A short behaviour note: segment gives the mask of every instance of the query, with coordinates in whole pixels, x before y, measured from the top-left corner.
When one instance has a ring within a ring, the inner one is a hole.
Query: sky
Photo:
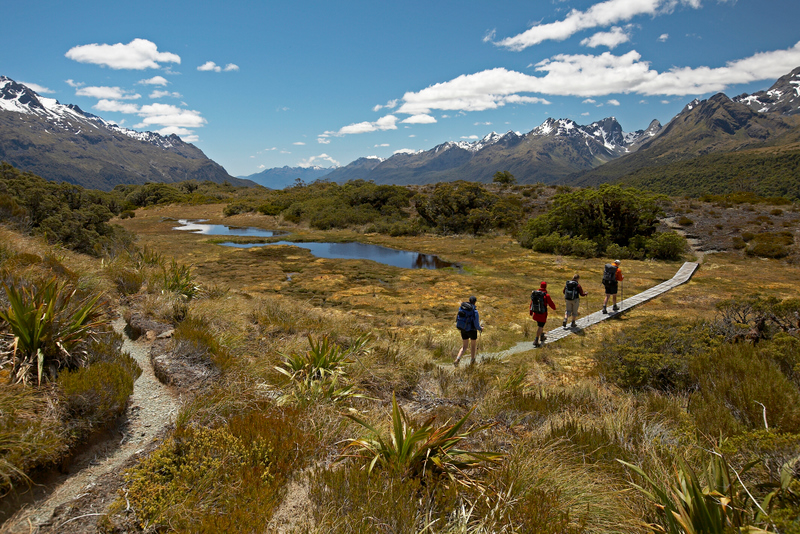
[[[654,118],[665,124],[691,100],[723,92],[730,96],[766,89],[779,77],[800,66],[800,3],[796,0],[664,0],[416,1],[309,0],[248,2],[88,0],[72,3],[45,1],[4,3],[0,73],[64,104],[72,104],[128,128],[176,134],[195,145],[234,176],[247,176],[273,167],[342,166],[367,155],[388,158],[396,152],[426,150],[446,141],[476,141],[491,132],[528,132],[549,118],[568,118],[584,125],[614,115],[626,132],[645,129]]]

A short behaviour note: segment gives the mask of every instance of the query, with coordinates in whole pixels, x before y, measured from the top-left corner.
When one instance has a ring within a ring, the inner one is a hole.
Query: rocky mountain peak
[[[756,92],[751,95],[744,94],[734,97],[734,101],[746,105],[754,111],[761,113],[775,113],[783,115],[791,115],[800,114],[800,66],[789,73],[779,78],[768,90]]]

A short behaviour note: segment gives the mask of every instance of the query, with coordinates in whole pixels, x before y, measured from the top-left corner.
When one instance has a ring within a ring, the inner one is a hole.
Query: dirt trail
[[[85,496],[96,484],[99,479],[105,475],[119,472],[127,462],[160,435],[169,426],[174,423],[180,402],[178,395],[170,388],[160,383],[156,378],[149,360],[149,343],[135,342],[125,337],[122,351],[127,351],[136,359],[143,371],[134,386],[127,413],[126,422],[122,429],[123,439],[107,440],[93,446],[80,457],[74,471],[61,476],[54,482],[35,491],[44,491],[44,496],[15,514],[0,529],[1,533],[31,533],[44,531],[62,532],[61,527],[67,522],[76,519],[51,518],[57,507]],[[122,332],[125,325],[124,320],[118,319],[113,324],[116,331]],[[111,494],[102,499],[106,506],[114,500],[115,495]],[[84,514],[95,520],[100,513]]]

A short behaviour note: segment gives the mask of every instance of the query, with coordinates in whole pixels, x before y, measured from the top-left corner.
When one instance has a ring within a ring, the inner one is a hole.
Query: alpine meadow
[[[553,3],[380,4],[161,4],[113,5],[92,1],[66,9],[45,1],[33,36],[30,9],[9,9],[9,47],[0,85],[0,533],[527,534],[800,534],[800,44],[796,27],[800,6],[690,0],[570,0]]]

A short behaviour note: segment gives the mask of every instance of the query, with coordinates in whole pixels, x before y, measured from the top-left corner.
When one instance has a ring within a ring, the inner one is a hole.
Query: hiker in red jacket
[[[537,322],[538,327],[535,341],[534,342],[534,347],[538,347],[544,343],[545,335],[543,331],[547,318],[548,311],[547,309],[548,305],[551,309],[556,310],[556,306],[547,291],[547,283],[543,280],[540,285],[540,289],[532,292],[531,297],[530,314],[533,320]]]

